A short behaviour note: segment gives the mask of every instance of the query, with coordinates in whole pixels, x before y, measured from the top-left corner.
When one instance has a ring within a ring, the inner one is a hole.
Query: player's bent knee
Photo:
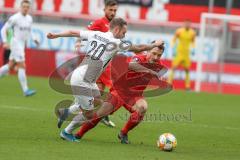
[[[136,111],[140,113],[141,114],[145,114],[147,112],[147,108],[148,108],[147,104],[141,104],[136,107]]]
[[[145,114],[147,111],[147,107],[148,109],[147,105],[141,105],[139,111],[140,113]]]
[[[146,112],[148,107],[147,102],[143,99],[139,99],[141,100],[138,100],[136,104],[135,109],[137,111],[141,114],[145,114],[145,112]]]

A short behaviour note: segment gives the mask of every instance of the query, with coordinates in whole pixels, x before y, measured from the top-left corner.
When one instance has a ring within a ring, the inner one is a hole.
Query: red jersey
[[[96,31],[107,32],[109,31],[109,25],[110,21],[105,17],[102,18],[97,20],[91,23],[87,28],[90,30]],[[110,63],[105,70],[101,75],[97,81],[97,83],[102,83],[107,86],[110,87],[112,86],[111,78],[110,74],[111,76],[111,63]]]
[[[97,20],[91,23],[87,28],[90,30],[96,31],[107,32],[109,31],[109,25],[110,21],[105,17],[102,18]]]
[[[117,73],[118,75],[122,75],[121,76],[115,79],[113,77],[113,85],[110,90],[113,91],[113,90],[118,92],[119,95],[125,97],[138,97],[143,95],[143,92],[152,80],[154,79],[158,80],[156,79],[158,78],[149,73],[140,72],[136,72],[131,70],[127,70],[126,73],[122,74],[123,73]],[[155,71],[158,72],[162,69],[165,68],[161,63],[160,61],[153,63],[149,63],[146,55],[138,55],[133,57],[128,61],[138,63],[143,66],[150,69]],[[114,69],[117,70],[119,69]]]
[[[130,62],[134,62],[139,64],[145,67],[155,71],[158,72],[163,69],[167,69],[162,65],[160,61],[153,63],[149,63],[149,60],[148,60],[146,55],[138,55],[131,58],[126,59],[128,58],[121,56],[116,56],[113,60],[112,73],[112,81],[113,85],[110,90],[110,94],[108,94],[107,101],[113,105],[115,110],[114,111],[118,110],[121,106],[124,106],[128,111],[132,113],[134,110],[132,107],[139,99],[143,99],[144,97],[143,93],[147,86],[157,86],[159,91],[161,90],[162,86],[167,85],[167,82],[159,80],[158,77],[155,76],[149,73],[140,72],[136,72],[128,69],[129,65]],[[153,95],[150,89],[149,94],[149,95]],[[155,90],[154,89],[154,93],[156,93]],[[149,91],[145,91],[146,93]]]

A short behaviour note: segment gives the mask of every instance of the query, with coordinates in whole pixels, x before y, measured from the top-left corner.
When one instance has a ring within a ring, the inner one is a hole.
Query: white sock
[[[69,125],[65,128],[65,132],[69,134],[72,134],[73,130],[77,128],[83,124],[86,120],[86,119],[82,113],[79,113],[79,114],[75,116]]]
[[[70,114],[74,114],[80,111],[79,104],[74,104],[69,107],[69,112]]]
[[[23,92],[27,91],[28,90],[27,81],[25,70],[26,69],[20,68],[18,70],[18,78],[22,88]]]
[[[6,75],[9,71],[9,65],[7,64],[3,66],[0,68],[0,77],[2,77]]]

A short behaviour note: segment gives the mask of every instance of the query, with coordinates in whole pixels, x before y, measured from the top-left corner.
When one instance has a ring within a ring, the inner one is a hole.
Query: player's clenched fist
[[[48,33],[47,36],[48,39],[53,39],[58,38],[57,34],[52,33]]]
[[[162,40],[156,40],[154,44],[159,47],[164,45],[164,41]]]

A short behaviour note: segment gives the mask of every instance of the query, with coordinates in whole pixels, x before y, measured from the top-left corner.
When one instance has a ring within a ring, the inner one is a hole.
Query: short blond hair
[[[114,18],[110,23],[110,29],[112,29],[117,26],[119,26],[121,28],[126,25],[127,25],[127,22],[122,18]]]

